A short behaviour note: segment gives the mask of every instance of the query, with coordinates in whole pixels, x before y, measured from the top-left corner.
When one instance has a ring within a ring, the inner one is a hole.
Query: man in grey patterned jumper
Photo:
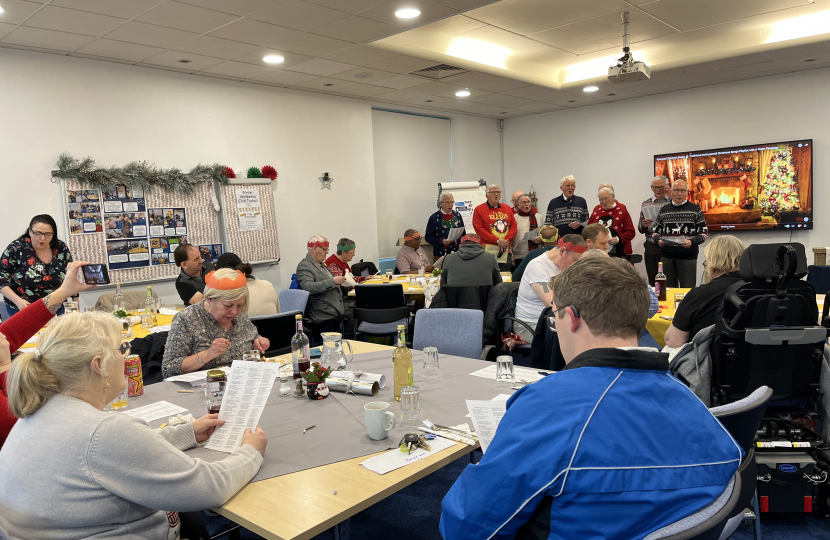
[[[655,207],[660,208],[672,201],[669,194],[670,187],[668,178],[664,176],[655,176],[651,183],[651,189],[654,195],[641,203],[641,210],[638,225],[638,231],[646,236],[646,240],[644,244],[644,259],[649,285],[654,286],[654,280],[658,270],[658,264],[661,258],[661,249],[657,245],[652,238],[654,231],[653,220],[645,217],[645,208],[650,207]]]

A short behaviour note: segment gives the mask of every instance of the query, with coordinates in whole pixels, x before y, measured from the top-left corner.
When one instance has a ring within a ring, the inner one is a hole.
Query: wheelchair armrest
[[[512,320],[514,323],[518,323],[523,326],[524,326],[527,331],[532,335],[536,332],[525,322],[513,317],[507,316],[499,318],[500,321],[508,320]]]
[[[480,360],[495,361],[495,357],[498,355],[498,351],[494,345],[486,345],[482,350],[479,358]]]

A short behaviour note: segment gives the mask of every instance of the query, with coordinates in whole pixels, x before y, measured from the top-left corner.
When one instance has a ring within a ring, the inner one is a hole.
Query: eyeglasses
[[[652,185],[651,188],[655,190],[663,190],[667,188],[668,187],[664,185],[658,186],[656,186]]]
[[[488,194],[492,195],[497,194],[501,194],[501,191],[489,191]]]
[[[555,311],[554,310],[552,316],[546,317],[548,325],[548,328],[552,331],[556,331],[556,327],[555,322],[558,314],[568,308],[572,310],[574,317],[580,318],[580,313],[577,307],[573,305],[570,305]]]
[[[38,231],[31,231],[31,236],[35,238],[43,238],[50,239],[54,237],[54,233],[45,233]]]
[[[688,192],[688,189],[674,189],[674,187],[671,191],[675,193],[684,193]]]
[[[601,202],[611,202],[613,199],[610,197],[603,197],[598,199],[600,203]]]

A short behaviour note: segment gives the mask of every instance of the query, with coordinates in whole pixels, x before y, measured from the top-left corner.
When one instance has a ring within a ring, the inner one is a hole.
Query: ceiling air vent
[[[469,70],[446,64],[440,64],[411,72],[408,74],[438,80],[446,78],[455,75],[457,75],[470,72]]]

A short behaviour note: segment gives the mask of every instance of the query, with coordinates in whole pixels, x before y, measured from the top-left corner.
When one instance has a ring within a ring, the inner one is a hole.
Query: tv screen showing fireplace
[[[671,183],[681,180],[687,182],[689,189],[688,199],[702,208],[710,231],[738,230],[813,229],[812,200],[812,139],[801,140],[654,155],[655,175],[667,176]]]

